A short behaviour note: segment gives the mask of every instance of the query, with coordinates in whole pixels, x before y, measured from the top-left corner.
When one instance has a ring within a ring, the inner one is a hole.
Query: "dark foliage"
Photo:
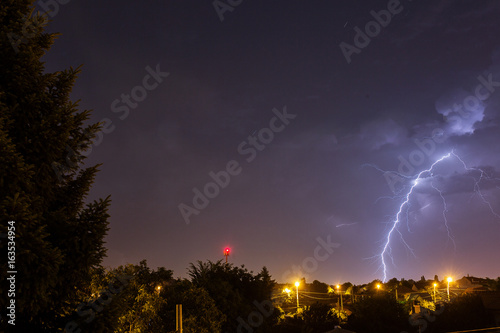
[[[353,313],[349,318],[348,323],[349,329],[350,329],[358,333],[398,333],[408,329],[409,327],[408,315],[403,306],[395,300],[393,296],[388,294],[383,294],[361,300],[353,304]]]
[[[435,316],[435,320],[432,322],[428,322],[428,326],[427,331],[431,333],[468,330],[493,327],[495,323],[493,315],[486,310],[479,295],[465,294],[444,305],[444,311],[438,315]]]
[[[40,59],[51,46],[56,35],[43,33],[47,22],[45,17],[32,12],[33,1],[19,0],[3,0],[0,9],[0,219],[0,233],[5,233],[7,221],[15,221],[16,253],[16,327],[19,331],[30,332],[56,331],[64,326],[65,319],[86,296],[93,269],[99,266],[106,252],[103,239],[108,229],[108,212],[109,198],[86,205],[85,199],[93,182],[98,166],[82,168],[85,154],[91,146],[91,140],[99,130],[100,124],[84,125],[90,116],[89,111],[78,111],[77,104],[71,101],[69,96],[79,69],[70,69],[54,73],[44,73],[44,65]],[[0,295],[6,295],[6,263],[2,260],[0,266]],[[0,306],[4,308],[7,297],[0,297]],[[5,242],[1,243],[2,255],[5,259]]]
[[[204,262],[198,261],[197,265],[191,264],[189,272],[193,285],[205,289],[214,301],[217,307],[227,318],[223,326],[223,332],[233,332],[237,331],[238,327],[248,327],[255,332],[271,332],[271,328],[277,320],[277,312],[271,302],[272,296],[272,292],[275,282],[269,274],[268,270],[264,267],[261,272],[255,275],[247,270],[244,266],[236,267],[231,264],[226,264],[221,261],[215,262]]]
[[[324,332],[333,329],[339,323],[338,319],[334,314],[330,305],[326,304],[315,303],[305,309],[302,314],[305,328],[313,331],[314,332]]]

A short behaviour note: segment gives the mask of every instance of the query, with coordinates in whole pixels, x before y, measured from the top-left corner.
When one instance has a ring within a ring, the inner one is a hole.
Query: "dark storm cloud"
[[[370,12],[386,9],[389,1],[304,2],[298,1],[244,2],[221,21],[210,2],[159,2],[146,4],[134,2],[71,2],[61,8],[50,28],[63,33],[47,56],[48,71],[86,64],[73,92],[85,108],[94,109],[93,122],[109,117],[116,127],[89,156],[89,164],[104,162],[91,196],[113,195],[108,265],[147,258],[152,266],[165,266],[182,276],[190,261],[220,258],[223,246],[234,245],[234,261],[257,271],[264,263],[278,279],[293,264],[298,265],[314,250],[316,237],[328,234],[342,245],[310,276],[331,283],[341,275],[346,281],[363,282],[380,277],[376,260],[370,263],[363,259],[379,254],[381,242],[401,201],[392,191],[382,173],[363,164],[374,164],[382,170],[397,170],[404,158],[413,168],[411,176],[430,166],[436,159],[454,149],[470,167],[481,166],[492,177],[499,178],[500,162],[499,127],[500,87],[494,90],[465,117],[453,107],[475,93],[479,75],[500,82],[500,54],[498,46],[498,3],[494,1],[400,1],[403,9],[348,65],[338,45],[343,41],[351,43],[355,35],[354,26],[364,27],[373,18]],[[200,188],[211,180],[209,173],[222,171],[231,159],[241,162],[242,170],[187,227],[178,211],[179,203],[192,201],[193,188]],[[171,75],[122,121],[111,109],[112,102],[141,83],[147,66],[158,65]],[[248,164],[238,150],[238,145],[268,125],[274,109],[285,107],[297,117]],[[441,167],[433,180],[446,195],[472,193],[476,171],[466,172],[455,160]],[[416,190],[422,201],[419,227],[442,219],[441,200],[425,180]],[[429,262],[428,274],[419,267],[392,268],[395,275],[406,278],[437,274],[444,263],[426,255],[425,245],[416,243],[413,248]],[[483,180],[479,185],[492,199],[498,197],[498,182]],[[404,251],[394,251],[397,264],[407,259]],[[479,217],[490,218],[491,213],[473,206]],[[460,214],[450,215],[451,224],[463,221]],[[442,240],[421,232],[432,239],[437,251]],[[487,250],[498,251],[498,242],[491,242]],[[462,200],[452,207],[475,205]],[[457,235],[457,248],[467,243]],[[188,245],[189,250],[179,253],[178,248]],[[498,229],[491,228],[489,235],[498,234]]]
[[[446,136],[459,136],[474,133],[475,129],[484,127],[489,125],[483,122],[485,119],[485,110],[487,106],[494,105],[498,98],[498,89],[500,89],[500,76],[499,65],[497,57],[498,49],[493,51],[491,67],[481,73],[478,73],[475,82],[468,82],[469,91],[457,86],[439,98],[436,102],[436,111],[443,116],[446,124],[444,128]],[[490,109],[488,113],[488,122],[490,122],[498,117],[497,109]]]
[[[495,24],[490,20],[484,20],[484,18],[493,15],[500,8],[498,3],[492,2],[482,4],[482,6],[476,6],[473,2],[467,1],[462,1],[458,2],[451,0],[440,0],[421,6],[417,3],[412,3],[405,14],[405,28],[398,31],[398,37],[392,39],[396,42],[411,42],[422,35],[434,31],[439,31],[446,36],[450,37],[457,34],[470,32],[479,29],[486,31],[489,29],[495,29]],[[477,42],[482,42],[478,39]]]
[[[375,121],[363,125],[360,131],[359,137],[362,145],[372,150],[377,150],[386,145],[395,146],[399,145],[401,143],[405,142],[408,136],[408,131],[391,119],[384,120]]]

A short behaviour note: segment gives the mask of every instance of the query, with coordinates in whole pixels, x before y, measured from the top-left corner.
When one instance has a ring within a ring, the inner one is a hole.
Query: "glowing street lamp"
[[[448,301],[450,301],[450,289],[449,291],[450,282],[452,282],[452,278],[450,277],[448,277],[447,280],[448,284],[447,285],[447,289]]]
[[[379,291],[381,286],[379,285],[381,284],[377,284],[376,289],[377,287],[377,294]]]
[[[161,287],[159,284],[156,288],[159,295],[161,288]]]
[[[228,257],[230,253],[230,248],[226,247],[224,250],[224,254],[226,261],[226,265],[228,262]]]
[[[437,283],[435,283],[433,284],[434,290],[434,296],[433,299],[434,297],[434,302],[436,302],[436,289]]]
[[[298,288],[300,284],[298,281],[296,283],[295,281],[296,291],[297,307],[297,311],[298,313],[299,305],[299,299]]]
[[[287,288],[286,288],[282,291],[285,292],[288,294],[288,298],[290,295],[291,290]]]

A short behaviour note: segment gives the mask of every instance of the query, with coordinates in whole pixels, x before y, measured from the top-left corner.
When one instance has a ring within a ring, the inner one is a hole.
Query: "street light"
[[[340,306],[341,308],[338,314],[339,320],[340,323],[340,312],[343,312],[343,307],[342,294],[340,290],[340,286],[339,284],[337,286],[336,285],[337,291],[340,295]]]
[[[156,289],[157,289],[158,295],[160,293],[161,287],[159,284]]]
[[[296,291],[297,307],[297,311],[298,313],[299,305],[299,301],[298,288],[300,284],[298,281],[296,283],[295,281]]]
[[[378,292],[379,291],[381,286],[379,285],[381,284],[377,284],[376,288],[377,286],[377,294]]]
[[[435,283],[433,284],[434,290],[434,304],[436,301],[436,289],[437,283]]]
[[[448,276],[447,281],[448,282],[447,287],[448,301],[450,301],[450,289],[449,291],[450,282],[452,282],[452,278],[450,276],[449,278]]]
[[[290,295],[291,290],[287,288],[286,288],[282,291],[285,292],[288,294],[288,298]]]

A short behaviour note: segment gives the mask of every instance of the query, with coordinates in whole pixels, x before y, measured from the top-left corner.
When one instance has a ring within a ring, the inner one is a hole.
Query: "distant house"
[[[406,299],[406,301],[410,302],[415,301],[419,301],[423,300],[428,301],[432,301],[432,297],[429,293],[425,292],[412,292],[414,293],[410,293]]]
[[[486,287],[482,286],[478,286],[474,287],[470,287],[465,290],[464,293],[473,294],[488,292],[490,292],[490,289]]]
[[[412,289],[415,291],[419,291],[424,289],[429,285],[429,281],[425,281],[419,280],[421,281],[416,281],[413,285]]]
[[[410,314],[419,313],[421,312],[421,307],[420,309],[421,303],[422,301],[426,301],[428,302],[432,301],[432,297],[426,292],[415,292],[408,294],[408,295],[405,299],[410,305],[411,303],[411,309]]]
[[[464,289],[480,287],[486,287],[488,282],[488,280],[471,276],[468,275],[458,280],[453,283],[458,289]]]
[[[405,286],[399,285],[397,288],[398,299],[406,299],[413,293],[417,291],[415,287],[415,285],[411,288]]]

